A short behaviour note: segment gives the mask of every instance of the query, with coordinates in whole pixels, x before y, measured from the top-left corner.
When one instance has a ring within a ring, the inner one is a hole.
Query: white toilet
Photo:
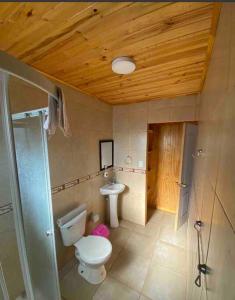
[[[86,205],[83,204],[78,207],[67,214],[62,218],[58,219],[57,223],[60,228],[61,233],[64,246],[68,246],[75,245],[75,257],[79,260],[79,264],[78,271],[80,275],[90,283],[95,284],[99,284],[105,279],[106,275],[106,271],[104,265],[110,257],[112,252],[112,246],[109,240],[103,237],[97,236],[83,236],[85,233],[86,218],[87,214]]]

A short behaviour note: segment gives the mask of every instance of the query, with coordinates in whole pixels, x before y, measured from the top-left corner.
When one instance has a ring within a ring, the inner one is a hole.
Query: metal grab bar
[[[12,205],[13,204],[9,203],[2,206],[0,206],[0,216],[4,215],[12,211],[13,209]]]
[[[197,287],[201,287],[201,274],[207,274],[208,272],[208,267],[204,264],[201,263],[201,258],[200,251],[201,253],[200,240],[200,234],[201,228],[203,225],[202,221],[196,221],[194,225],[195,230],[197,231],[197,239],[198,257],[198,264],[197,268],[199,273],[194,282]]]

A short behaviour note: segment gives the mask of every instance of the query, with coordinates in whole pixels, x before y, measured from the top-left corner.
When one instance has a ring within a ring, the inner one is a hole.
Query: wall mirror
[[[113,140],[101,140],[99,141],[100,151],[100,170],[104,170],[105,168],[109,168],[113,166]]]

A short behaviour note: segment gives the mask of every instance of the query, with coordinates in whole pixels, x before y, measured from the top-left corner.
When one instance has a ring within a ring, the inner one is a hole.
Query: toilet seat
[[[112,246],[109,240],[103,237],[99,236],[86,236],[88,237],[83,237],[78,241],[74,244],[77,250],[78,254],[84,262],[92,264],[97,264],[101,263],[107,259],[111,254],[112,250]]]

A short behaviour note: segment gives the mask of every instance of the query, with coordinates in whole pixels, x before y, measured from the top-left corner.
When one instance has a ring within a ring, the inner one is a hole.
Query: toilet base
[[[104,265],[101,266],[97,268],[90,268],[89,266],[79,263],[78,269],[78,273],[87,281],[92,284],[100,284],[105,279],[106,275],[106,271]]]

